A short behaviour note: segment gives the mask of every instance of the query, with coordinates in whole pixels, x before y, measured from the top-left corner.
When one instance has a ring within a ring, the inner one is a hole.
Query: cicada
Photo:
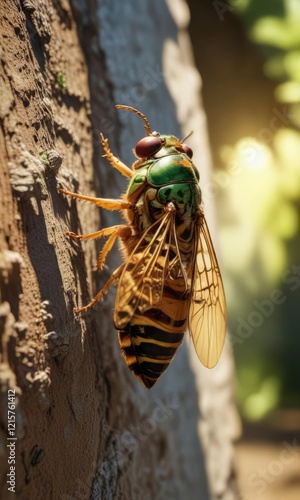
[[[133,112],[143,120],[146,134],[137,144],[134,151],[137,158],[130,169],[112,154],[107,139],[100,135],[105,155],[112,166],[129,179],[128,191],[119,200],[89,197],[62,189],[63,194],[91,202],[104,209],[121,211],[126,223],[105,228],[91,234],[66,233],[71,237],[86,240],[108,237],[99,255],[98,266],[102,270],[107,255],[118,237],[123,251],[123,262],[93,299],[86,306],[75,309],[76,313],[86,311],[95,305],[105,295],[112,284],[118,283],[114,313],[114,323],[118,333],[120,346],[127,364],[136,376],[147,388],[151,388],[168,367],[182,341],[186,330],[190,331],[196,352],[203,365],[209,368],[214,367],[220,357],[224,343],[226,326],[226,306],[221,274],[201,204],[202,199],[199,184],[199,173],[192,160],[193,153],[190,147],[172,135],[162,135],[157,132],[152,132],[145,114],[129,106],[119,105],[115,107]]]

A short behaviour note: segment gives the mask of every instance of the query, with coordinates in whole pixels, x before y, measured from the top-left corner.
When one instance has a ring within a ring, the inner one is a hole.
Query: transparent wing
[[[163,289],[166,276],[168,272],[170,240],[172,233],[172,227],[174,220],[172,211],[168,211],[164,216],[153,224],[142,236],[124,266],[124,269],[119,280],[114,316],[114,321],[117,328],[121,329],[126,326],[136,311],[143,313],[148,309],[159,305],[162,299]]]
[[[217,260],[207,225],[203,215],[201,224],[198,228],[197,249],[197,253],[195,257],[195,264],[193,286],[193,293],[191,299],[189,318],[189,328],[198,357],[204,366],[211,368],[215,366],[218,361],[222,351],[225,338],[226,326],[226,302],[222,280]]]

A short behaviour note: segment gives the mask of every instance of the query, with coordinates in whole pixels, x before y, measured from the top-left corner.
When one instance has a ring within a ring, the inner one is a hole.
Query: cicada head
[[[134,152],[137,158],[145,160],[154,156],[163,156],[167,154],[176,154],[179,152],[184,153],[191,159],[193,155],[192,149],[183,142],[192,134],[190,134],[181,141],[173,135],[162,135],[156,131],[152,132],[151,131],[150,125],[145,115],[138,110],[132,107],[123,105],[116,105],[116,108],[130,111],[139,116],[143,121],[147,136],[137,142]],[[160,152],[161,150],[161,154],[157,154]]]

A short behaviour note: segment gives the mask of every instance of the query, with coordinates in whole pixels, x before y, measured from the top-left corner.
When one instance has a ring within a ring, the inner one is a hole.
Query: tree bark
[[[235,498],[233,442],[239,430],[233,399],[233,373],[231,351],[226,347],[219,367],[209,374],[196,361],[188,342],[183,345],[168,371],[150,393],[130,373],[122,358],[112,320],[114,292],[110,291],[101,303],[87,314],[75,317],[72,307],[86,304],[120,262],[119,252],[112,252],[103,273],[93,273],[97,257],[95,244],[67,240],[65,232],[88,233],[117,222],[119,215],[108,213],[99,213],[92,205],[65,198],[57,189],[62,187],[85,194],[116,198],[126,189],[126,182],[101,156],[99,131],[109,138],[112,151],[129,166],[134,160],[131,150],[144,133],[140,120],[129,113],[114,110],[115,103],[133,105],[146,114],[153,129],[182,137],[192,129],[195,133],[189,140],[200,172],[207,217],[213,225],[212,205],[209,195],[209,156],[205,118],[199,98],[200,78],[194,67],[186,31],[188,12],[185,2],[159,2],[76,1],[68,2],[16,0],[6,3],[1,20],[1,128],[0,135],[1,215],[0,236],[1,304],[0,308],[1,342],[1,498],[9,498],[7,475],[10,471],[8,463],[8,394],[15,396],[15,427],[16,446],[15,467],[17,498],[167,499]]]

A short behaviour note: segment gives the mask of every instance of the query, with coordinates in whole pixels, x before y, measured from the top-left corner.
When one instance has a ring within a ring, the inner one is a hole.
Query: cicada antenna
[[[144,122],[144,127],[146,131],[148,137],[152,133],[151,130],[150,125],[146,117],[143,113],[132,107],[124,105],[120,105],[118,104],[114,106],[119,109],[121,109],[128,110],[138,115]]]
[[[188,139],[193,133],[193,131],[192,131],[180,141],[181,144],[185,142],[187,138]]]

